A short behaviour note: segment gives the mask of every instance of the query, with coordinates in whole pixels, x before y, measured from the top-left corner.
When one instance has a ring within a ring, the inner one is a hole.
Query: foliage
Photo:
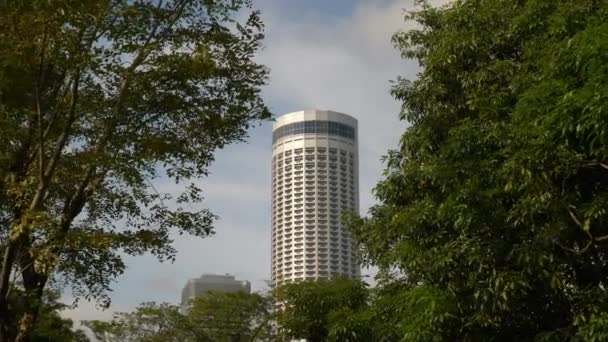
[[[181,312],[179,307],[167,304],[144,303],[132,312],[117,314],[112,322],[98,321],[87,321],[84,325],[92,330],[98,341],[105,342],[155,342],[169,342],[173,341],[180,342],[199,341],[203,342],[272,341],[270,302],[267,298],[257,293],[251,294],[243,292],[218,292],[208,292],[202,296],[195,298],[185,312]]]
[[[188,321],[200,335],[210,336],[211,340],[219,342],[242,341],[272,341],[272,328],[271,324],[272,314],[272,303],[271,299],[256,293],[251,294],[241,291],[235,292],[210,291],[204,295],[194,298],[187,314]]]
[[[196,206],[202,199],[202,192],[195,184],[198,178],[204,176],[216,150],[231,142],[243,140],[249,126],[270,116],[260,97],[260,87],[266,82],[267,70],[253,61],[263,36],[263,26],[256,11],[242,22],[237,21],[251,4],[249,0],[150,0],[140,1],[122,0],[60,1],[30,0],[0,2],[0,253],[0,340],[7,337],[7,322],[15,313],[9,311],[8,301],[11,278],[20,277],[25,290],[23,298],[26,308],[19,322],[19,340],[25,340],[36,320],[40,297],[47,283],[55,280],[70,285],[75,295],[107,301],[106,293],[113,279],[126,270],[121,255],[138,255],[149,252],[164,261],[175,258],[170,232],[205,237],[212,233],[213,214]],[[178,184],[170,193],[160,192],[151,184],[160,177]]]
[[[606,340],[608,253],[608,3],[599,1],[558,0],[458,0],[438,9],[425,5],[407,17],[417,22],[420,28],[395,35],[394,40],[404,57],[416,59],[423,68],[415,81],[399,79],[392,92],[403,104],[401,118],[412,124],[403,135],[399,149],[388,153],[386,173],[374,192],[381,203],[370,210],[369,218],[350,218],[350,225],[363,250],[363,259],[380,267],[381,298],[397,301],[385,314],[397,329],[399,341],[596,341]]]
[[[89,340],[82,329],[74,329],[72,320],[61,317],[60,312],[69,307],[59,301],[59,292],[55,290],[47,290],[41,299],[42,301],[39,314],[38,323],[32,333],[30,340],[40,342],[88,342]],[[15,289],[11,292],[11,296],[9,299],[9,303],[13,312],[19,312],[24,310],[23,304],[19,301],[22,294],[20,289]],[[14,321],[9,326],[15,330],[18,326],[18,322]],[[18,318],[18,315],[14,315],[13,319]],[[14,335],[15,331],[11,333]]]
[[[100,321],[85,321],[84,325],[93,331],[96,340],[103,342],[122,342],[139,341],[143,342],[180,341],[188,340],[190,334],[183,324],[185,320],[178,307],[167,304],[144,303],[138,307],[133,312],[125,313],[117,313],[112,322]]]
[[[371,341],[370,323],[366,311],[368,304],[369,291],[364,283],[358,280],[342,278],[337,279],[291,283],[283,285],[276,290],[276,298],[279,305],[284,306],[277,312],[277,323],[287,339],[304,339],[310,342],[327,341]]]

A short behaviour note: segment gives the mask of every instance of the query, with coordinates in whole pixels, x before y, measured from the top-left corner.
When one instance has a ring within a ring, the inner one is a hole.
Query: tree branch
[[[581,222],[577,217],[573,211],[571,210],[572,206],[570,205],[566,207],[569,214],[569,215],[572,219],[585,233],[590,240],[593,240],[593,236],[591,234],[587,228],[586,230],[584,226]]]
[[[608,235],[604,235],[604,236],[597,237],[596,236],[595,241],[601,242],[602,241],[608,240]]]
[[[38,188],[30,205],[30,210],[35,210],[39,208],[46,194],[46,191],[48,187],[48,182],[53,175],[57,164],[59,161],[64,147],[68,140],[76,115],[76,108],[78,97],[80,73],[80,69],[77,69],[74,77],[74,81],[72,91],[72,98],[71,105],[66,124],[62,131],[52,155],[44,172],[43,181],[39,184]]]
[[[122,81],[113,110],[113,116],[108,124],[106,125],[104,134],[98,143],[95,149],[96,155],[104,149],[105,149],[107,143],[113,135],[116,127],[118,124],[131,81],[132,74],[140,65],[144,63],[150,52],[148,49],[150,44],[157,36],[158,30],[160,26],[160,21],[157,20],[145,40],[136,56],[129,67],[125,70]],[[167,28],[168,30],[179,19],[179,15],[186,5],[187,1],[183,1],[180,3],[176,4],[174,16]],[[162,9],[163,0],[159,0],[157,6],[157,10]]]
[[[79,82],[80,76],[80,66],[75,71],[75,77],[68,81],[64,89],[63,85],[67,71],[63,70],[59,79],[59,86],[55,88],[50,98],[55,99],[63,87],[62,98],[66,96],[70,90],[74,91],[74,82]],[[96,34],[98,30],[99,21],[96,21],[90,40],[84,44],[84,48],[80,47],[85,35],[86,28],[79,31],[77,45],[84,51],[89,51],[97,39]],[[54,124],[55,119],[58,117],[59,108],[54,108],[56,109],[52,112],[40,141],[42,142],[49,134]],[[35,148],[33,154],[28,158],[34,158],[37,148]],[[60,106],[56,102],[56,107]]]
[[[37,117],[38,143],[39,165],[39,182],[43,183],[45,182],[44,175],[45,152],[44,151],[44,141],[43,118],[40,97],[40,89],[43,84],[44,73],[43,72],[45,60],[47,38],[47,31],[45,26],[40,54],[40,59],[37,78],[34,85],[34,98]]]
[[[565,247],[558,243],[557,245],[561,248],[565,250],[573,253],[577,255],[581,255],[588,251],[593,243],[594,242],[601,242],[607,240],[608,240],[608,235],[598,236],[600,237],[594,237],[589,233],[590,238],[585,246],[585,247],[580,250],[576,250],[571,248]]]
[[[597,161],[586,161],[584,165],[585,166],[598,166],[604,169],[608,170],[608,164],[605,163],[607,162]]]
[[[56,108],[51,112],[50,116],[47,121],[46,127],[43,134],[42,138],[46,139],[50,133],[54,125],[56,120],[59,116],[59,105],[57,102],[55,105]],[[58,86],[53,92],[53,93],[49,98],[56,99],[60,92],[63,88],[61,98],[65,98],[72,87],[72,80],[69,80],[65,85],[65,89],[63,86]],[[36,156],[38,152],[39,148],[37,143],[29,154],[25,162],[26,165],[30,165],[32,161]],[[61,80],[61,84],[63,85],[66,77],[66,71],[63,71],[60,78]]]
[[[6,311],[6,301],[8,293],[9,280],[12,272],[18,251],[23,250],[23,245],[26,241],[27,234],[23,232],[19,232],[14,238],[9,238],[4,254],[0,271],[0,311]],[[55,155],[47,167],[46,172],[42,176],[47,178],[41,180],[30,205],[30,210],[37,210],[42,203],[48,186],[48,179],[52,176],[52,172],[59,158],[56,148]],[[77,98],[78,82],[74,82],[73,99],[71,114],[75,116],[75,107]],[[70,123],[64,129],[65,138],[63,142],[60,141],[61,148],[62,150],[68,135]],[[16,215],[13,222],[17,222],[21,219],[20,215]],[[59,149],[59,154],[62,152]]]
[[[561,248],[565,250],[573,253],[577,255],[581,255],[588,251],[592,244],[592,240],[589,240],[585,246],[581,250],[577,250],[562,246],[561,244],[558,244]]]

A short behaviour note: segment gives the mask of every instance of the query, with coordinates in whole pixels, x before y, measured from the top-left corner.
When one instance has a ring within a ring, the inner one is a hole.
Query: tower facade
[[[272,279],[274,286],[294,281],[327,279],[337,275],[360,277],[360,269],[356,255],[356,247],[347,230],[340,221],[342,210],[358,212],[359,206],[357,120],[348,115],[331,111],[309,110],[286,114],[278,118],[273,125],[272,180]]]
[[[250,293],[251,291],[251,285],[249,281],[243,281],[235,279],[235,276],[230,275],[204,274],[199,278],[191,279],[187,282],[182,291],[182,306],[184,307],[188,305],[189,301],[196,297],[204,295],[208,291],[239,292],[240,291]]]

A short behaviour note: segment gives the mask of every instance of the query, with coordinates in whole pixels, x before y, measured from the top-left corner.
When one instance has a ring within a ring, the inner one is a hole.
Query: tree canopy
[[[73,320],[61,317],[61,312],[69,308],[69,306],[60,302],[60,292],[55,289],[49,289],[44,292],[42,297],[36,326],[31,333],[31,341],[42,342],[89,342],[90,340],[82,329],[74,329]],[[18,327],[18,320],[20,317],[19,313],[26,309],[21,300],[23,293],[21,289],[17,288],[12,290],[9,298],[9,302],[11,306],[12,317],[9,325],[9,329],[13,330],[9,335],[15,335]]]
[[[369,299],[369,291],[364,283],[359,280],[344,278],[336,278],[331,280],[311,281],[285,284],[276,289],[275,298],[278,306],[276,322],[281,331],[281,336],[287,341],[294,339],[304,339],[310,342],[337,341],[376,341],[371,334],[371,322],[368,318],[367,314]]]
[[[112,321],[87,321],[84,325],[92,330],[97,339],[102,342],[215,342],[251,342],[274,341],[271,322],[271,301],[266,297],[256,293],[211,291],[193,299],[187,309],[168,304],[144,303],[132,312],[118,313]]]
[[[381,297],[389,304],[380,320],[392,324],[401,341],[603,341],[608,339],[608,205],[608,3],[602,1],[556,0],[457,0],[437,9],[424,4],[406,17],[419,25],[416,29],[394,35],[394,42],[405,57],[417,60],[423,68],[415,80],[397,79],[392,95],[403,102],[401,117],[412,125],[404,132],[398,149],[389,152],[384,177],[374,190],[380,204],[371,209],[368,217],[350,219],[350,226],[363,251],[364,261],[380,266]]]
[[[194,298],[191,303],[187,315],[187,319],[195,328],[199,335],[209,336],[212,341],[223,342],[244,341],[273,341],[273,330],[272,323],[273,315],[271,298],[257,293],[213,291],[209,291],[205,294]]]
[[[271,116],[260,98],[260,87],[266,82],[267,70],[253,60],[263,37],[263,24],[248,0],[150,0],[138,1],[122,0],[61,1],[31,0],[0,2],[0,254],[0,341],[8,339],[25,340],[31,331],[45,286],[53,280],[68,285],[76,296],[107,301],[106,293],[114,278],[126,270],[121,256],[151,253],[161,260],[171,260],[175,257],[170,232],[204,237],[212,233],[213,214],[197,205],[204,197],[195,180],[205,175],[217,149],[246,137],[247,127]],[[8,303],[12,283],[16,278],[23,283],[26,309],[20,319],[18,336],[8,336],[7,323],[13,313]],[[159,177],[177,183],[178,194],[160,192],[153,184]]]

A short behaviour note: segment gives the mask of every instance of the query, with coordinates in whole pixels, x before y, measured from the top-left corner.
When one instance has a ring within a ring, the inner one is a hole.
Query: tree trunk
[[[22,316],[19,322],[18,333],[14,341],[17,342],[29,342],[32,329],[35,321],[37,317],[37,313],[29,312],[25,312]]]
[[[17,255],[22,246],[23,237],[19,237],[14,240],[9,239],[3,256],[0,274],[0,342],[8,342],[11,338],[9,333],[11,326],[12,317],[13,313],[10,312],[8,304],[9,291],[11,285],[10,280],[15,263]]]
[[[24,299],[26,302],[25,309],[20,319],[19,320],[17,334],[14,340],[16,342],[30,342],[30,337],[34,328],[39,315],[39,311],[41,304],[41,299],[44,286],[45,285],[41,285],[38,289],[32,291],[33,293],[26,295]]]
[[[24,253],[19,260],[21,269],[25,294],[23,298],[24,304],[24,311],[22,316],[19,321],[17,335],[14,342],[28,342],[36,322],[41,304],[44,290],[48,277],[44,272],[38,272],[35,267],[34,259],[30,253]],[[28,242],[25,242],[26,248],[29,250]]]
[[[8,305],[8,289],[10,285],[10,279],[12,272],[13,267],[15,260],[17,250],[16,241],[11,241],[9,238],[8,244],[4,252],[0,273],[0,325],[3,321],[3,318],[7,315]]]

